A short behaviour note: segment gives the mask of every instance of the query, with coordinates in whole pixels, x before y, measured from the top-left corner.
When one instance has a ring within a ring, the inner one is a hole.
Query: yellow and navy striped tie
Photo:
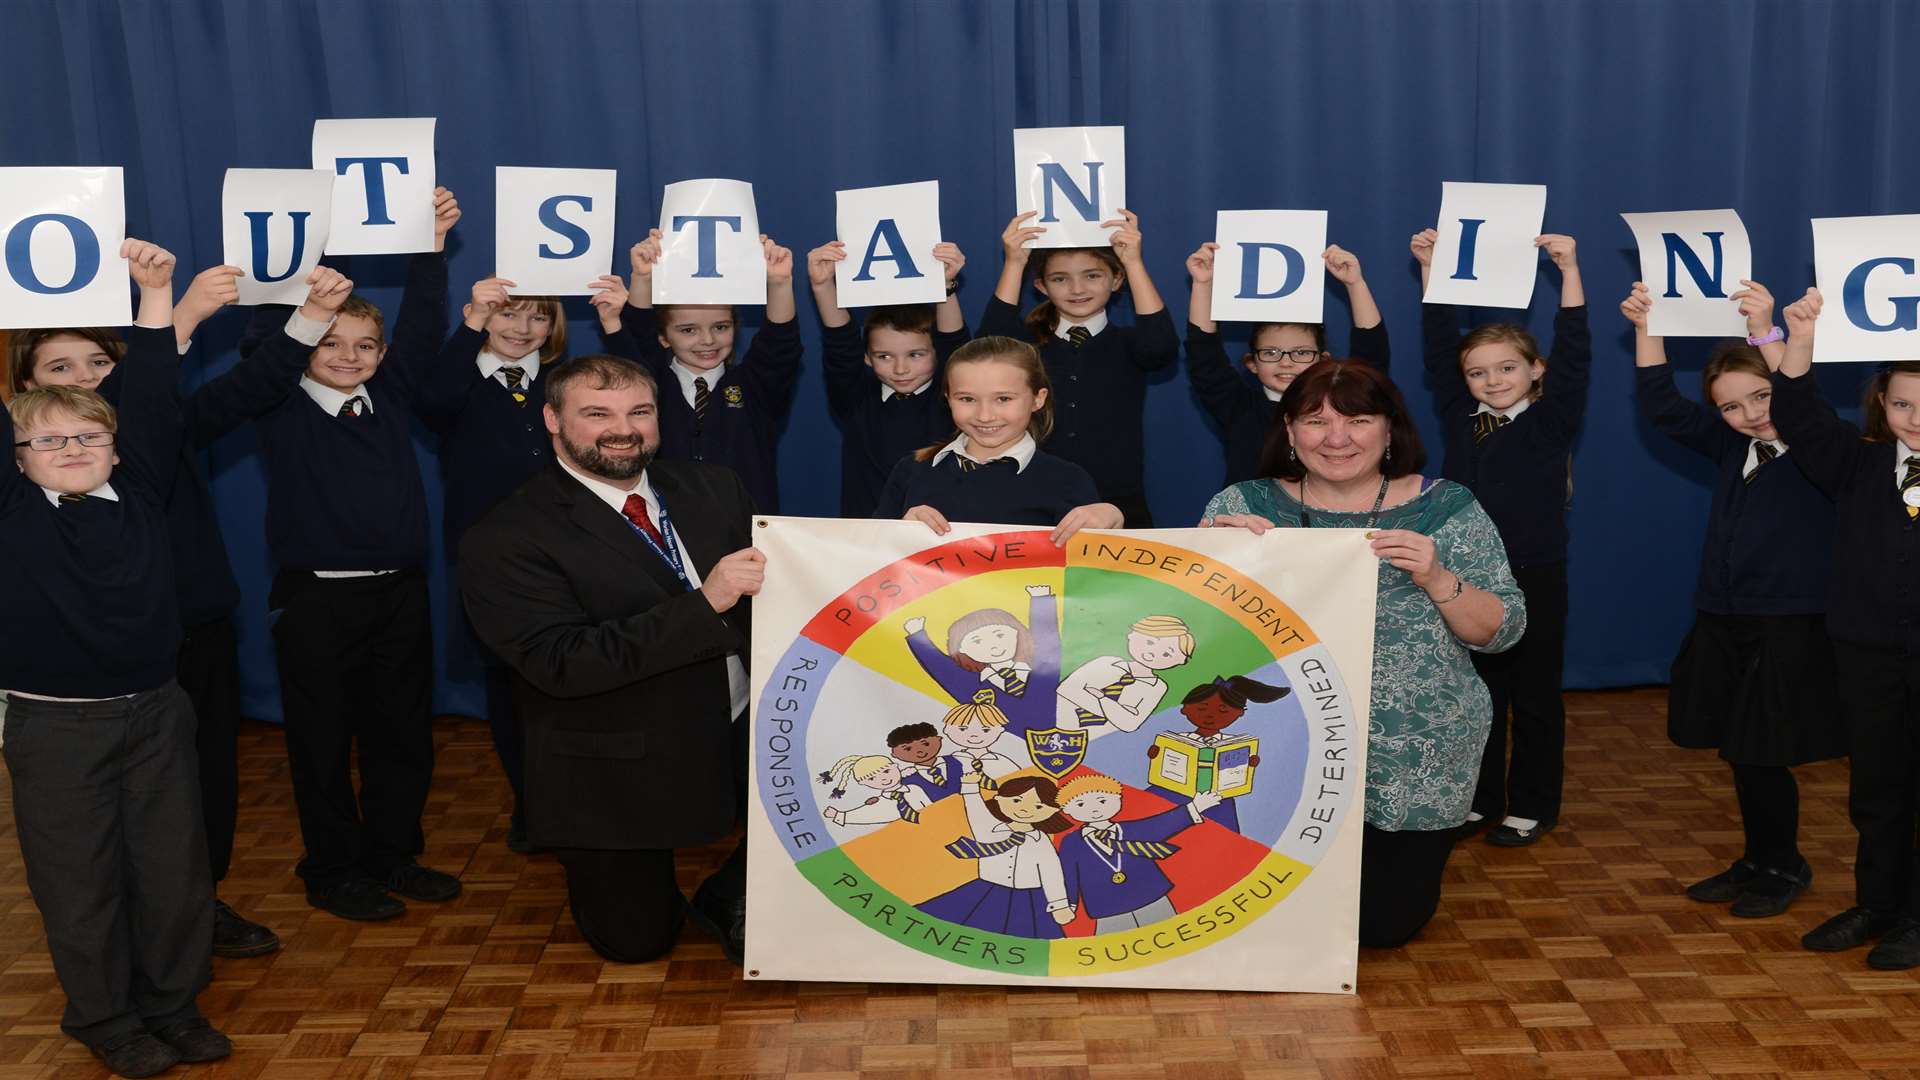
[[[523,370],[517,367],[508,366],[501,368],[498,373],[504,381],[517,405],[524,406],[528,397],[522,388],[525,380],[525,374]]]
[[[1072,347],[1077,350],[1083,347],[1093,335],[1085,326],[1074,326],[1067,329],[1067,338]]]
[[[1014,667],[1009,666],[998,670],[997,674],[1001,676],[1006,692],[1014,696],[1022,696],[1027,688],[1027,682]]]
[[[1904,499],[1912,497],[1908,494],[1920,489],[1920,455],[1913,455],[1906,459],[1906,472],[1899,487]],[[1920,519],[1920,506],[1916,506],[1909,502],[1904,508],[1911,519]]]
[[[1499,428],[1512,422],[1512,418],[1489,411],[1475,414],[1473,431],[1475,444],[1483,442]]]
[[[1098,844],[1107,850],[1155,861],[1167,858],[1181,850],[1178,846],[1160,842],[1121,839],[1116,841],[1101,837]]]
[[[900,819],[911,824],[917,824],[920,820],[920,814],[907,801],[904,790],[896,790],[887,796],[895,801]]]
[[[1005,853],[1019,846],[1023,841],[1016,839],[988,842],[979,841],[972,837],[963,836],[945,845],[945,850],[956,859],[982,859]]]
[[[1743,476],[1746,483],[1751,483],[1756,476],[1761,467],[1779,456],[1779,452],[1772,443],[1762,440],[1755,440],[1753,444],[1755,455],[1755,466]]]
[[[1134,684],[1139,680],[1130,672],[1125,672],[1119,678],[1100,689],[1101,695],[1113,701],[1118,701],[1126,687]],[[1107,723],[1106,718],[1083,708],[1076,708],[1076,714],[1083,727],[1101,725]]]

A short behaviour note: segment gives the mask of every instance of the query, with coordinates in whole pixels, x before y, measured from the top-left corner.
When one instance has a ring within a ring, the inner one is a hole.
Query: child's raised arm
[[[1358,330],[1369,329],[1382,325],[1383,316],[1364,278],[1359,259],[1338,245],[1331,245],[1322,253],[1328,274],[1344,285],[1348,294],[1353,329]]]
[[[1210,241],[1202,244],[1185,262],[1191,281],[1189,312],[1189,323],[1195,328],[1207,334],[1217,334],[1218,326],[1211,316],[1211,303],[1213,287],[1214,266],[1218,245]]]
[[[172,319],[178,347],[184,349],[191,341],[198,326],[224,306],[237,302],[239,294],[236,281],[245,275],[239,267],[220,265],[205,269],[195,277],[174,308]]]
[[[1817,288],[1809,288],[1801,299],[1789,304],[1782,314],[1787,324],[1787,342],[1781,353],[1775,370],[1788,377],[1799,378],[1811,371],[1815,326],[1823,305],[1822,295]],[[1775,359],[1768,357],[1771,366]]]
[[[1620,306],[1621,314],[1635,327],[1635,365],[1642,368],[1667,365],[1668,361],[1664,349],[1663,338],[1649,334],[1648,325],[1651,303],[1649,290],[1643,282],[1636,281]]]
[[[185,403],[189,437],[194,447],[205,447],[235,427],[274,408],[294,390],[314,350],[342,305],[351,294],[354,283],[332,268],[319,265],[308,275],[309,293],[303,305],[280,326],[265,334],[255,348],[230,370],[202,385]]]
[[[793,282],[795,268],[792,250],[777,244],[767,234],[760,234],[767,274],[767,302],[765,308],[766,323],[790,323],[796,318],[797,310]]]
[[[1636,395],[1640,410],[1652,425],[1687,448],[1716,460],[1732,441],[1743,441],[1708,405],[1686,399],[1678,392],[1664,349],[1663,338],[1647,333],[1647,321],[1651,306],[1650,293],[1643,282],[1635,282],[1630,293],[1620,304],[1621,313],[1635,328]]]
[[[1562,274],[1562,281],[1560,306],[1564,308],[1585,306],[1584,292],[1576,256],[1576,242],[1571,236],[1560,234],[1544,234],[1534,239],[1535,246],[1544,249],[1552,262]]]
[[[963,334],[965,330],[965,318],[958,299],[957,290],[957,279],[965,263],[964,254],[955,243],[943,242],[936,245],[933,252],[935,258],[942,266],[946,295],[945,299],[935,307],[935,331],[940,334]]]
[[[819,319],[823,327],[836,328],[848,325],[851,321],[851,315],[839,304],[835,276],[837,264],[847,258],[844,242],[835,240],[817,247],[808,253],[806,265]]]
[[[1120,208],[1121,218],[1102,222],[1102,227],[1116,227],[1110,239],[1114,253],[1120,261],[1133,296],[1134,313],[1138,316],[1150,315],[1164,310],[1165,304],[1153,283],[1144,262],[1143,241],[1138,215],[1127,209]]]
[[[1436,403],[1445,417],[1467,410],[1472,399],[1460,366],[1459,348],[1460,340],[1458,310],[1453,305],[1422,303],[1423,360],[1429,381],[1434,390]],[[1412,235],[1409,249],[1419,265],[1423,294],[1430,278],[1437,229],[1429,228]]]
[[[1757,281],[1741,279],[1742,289],[1732,294],[1729,298],[1738,302],[1738,309],[1746,319],[1749,339],[1756,340],[1773,336],[1775,329],[1773,318],[1775,301],[1768,289]],[[1756,346],[1770,369],[1776,370],[1780,367],[1786,348],[1784,339],[1768,341]]]
[[[1023,223],[1036,216],[1039,211],[1028,211],[1014,217],[1002,232],[1003,265],[994,293],[995,298],[1017,310],[1020,306],[1026,277],[1026,269],[1031,255],[1025,244],[1044,234],[1046,228]]]

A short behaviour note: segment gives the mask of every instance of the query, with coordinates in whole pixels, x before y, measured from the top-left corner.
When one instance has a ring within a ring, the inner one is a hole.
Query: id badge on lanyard
[[[659,531],[665,542],[665,547],[631,520],[626,521],[630,528],[651,550],[669,566],[685,591],[692,591],[693,587],[687,575],[668,511],[662,499],[659,512]]]

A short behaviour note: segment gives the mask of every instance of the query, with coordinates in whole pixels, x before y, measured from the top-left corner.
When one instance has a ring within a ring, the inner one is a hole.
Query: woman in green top
[[[1232,485],[1209,500],[1202,525],[1246,528],[1256,533],[1284,527],[1368,528],[1374,550],[1381,558],[1376,615],[1361,885],[1360,943],[1372,947],[1397,947],[1417,934],[1437,909],[1442,870],[1471,804],[1491,720],[1491,701],[1470,660],[1469,652],[1501,652],[1517,642],[1525,631],[1525,607],[1495,527],[1467,488],[1447,481],[1425,481],[1418,473],[1426,458],[1401,395],[1388,377],[1361,362],[1322,361],[1298,377],[1282,398],[1258,479]]]

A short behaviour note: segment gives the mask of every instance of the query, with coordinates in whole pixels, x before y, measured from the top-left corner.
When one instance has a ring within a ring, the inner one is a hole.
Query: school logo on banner
[[[1082,534],[1058,548],[1044,531],[958,524],[943,538],[912,522],[758,518],[754,542],[775,569],[755,602],[752,794],[747,961],[749,978],[991,983],[997,981],[1350,992],[1357,959],[1359,839],[1377,560],[1352,530],[1285,530],[1263,537],[1228,529]]]

